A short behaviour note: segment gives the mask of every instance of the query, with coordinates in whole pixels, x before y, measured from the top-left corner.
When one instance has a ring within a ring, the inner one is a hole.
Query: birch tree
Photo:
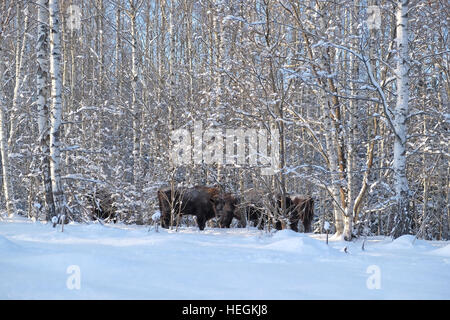
[[[139,142],[140,136],[140,108],[138,104],[138,85],[139,81],[138,60],[138,49],[137,18],[139,7],[142,3],[141,1],[129,0],[129,6],[128,15],[130,19],[131,27],[131,76],[132,98],[131,107],[133,118],[133,182],[135,183],[139,180],[140,168],[139,148],[140,144]]]
[[[410,215],[408,207],[409,203],[409,187],[406,175],[406,166],[407,122],[409,103],[409,46],[408,39],[409,35],[408,28],[409,0],[398,0],[396,11],[397,55],[397,66],[396,70],[397,84],[397,95],[393,123],[395,132],[393,168],[394,174],[394,184],[396,201],[394,227],[392,233],[393,237],[396,238],[410,231]]]
[[[23,71],[22,69],[25,49],[26,48],[28,28],[29,16],[29,5],[28,1],[25,1],[25,5],[22,11],[22,5],[20,0],[17,4],[17,43],[15,57],[15,82],[13,94],[13,100],[10,115],[10,131],[8,141],[8,145],[10,149],[12,149],[16,131],[17,131],[18,127],[18,119],[20,114],[19,105],[19,100],[20,90],[22,85],[22,81]],[[20,26],[23,24],[23,33],[22,37],[19,36],[21,30]],[[23,14],[23,23],[21,17],[20,12],[21,10]],[[20,41],[21,37],[23,39]]]
[[[36,80],[37,94],[37,98],[36,103],[38,111],[39,147],[40,146],[41,157],[42,184],[44,192],[45,205],[47,210],[47,220],[50,220],[55,214],[55,210],[53,200],[51,175],[50,171],[49,130],[49,114],[47,96],[48,98],[48,20],[48,0],[39,0],[37,4],[38,8],[38,34],[36,46],[37,62],[37,76]]]
[[[7,6],[7,2],[5,1],[0,9],[1,16],[0,21],[0,150],[2,169],[2,189],[6,204],[7,213],[10,218],[15,214],[16,210],[14,199],[13,189],[11,179],[11,170],[10,166],[7,131],[8,126],[7,119],[7,111],[8,111],[6,98],[5,86],[6,80],[5,82],[6,65],[4,45],[5,37],[8,31],[8,28],[13,16],[13,12],[11,6]]]
[[[61,134],[62,104],[61,88],[62,82],[60,71],[61,55],[60,30],[60,14],[58,0],[49,0],[50,32],[50,69],[49,69],[51,81],[51,98],[50,121],[50,170],[53,198],[55,209],[55,215],[60,223],[64,223],[65,215],[65,203],[61,180]]]
[[[7,213],[9,217],[13,216],[16,210],[14,201],[13,190],[11,182],[11,176],[9,156],[8,146],[7,139],[7,120],[6,115],[7,113],[6,102],[4,98],[3,88],[1,86],[0,89],[0,149],[2,164],[3,192],[6,204]],[[5,63],[2,56],[2,51],[0,48],[0,79],[2,83],[4,82],[3,77],[4,72],[5,74]]]

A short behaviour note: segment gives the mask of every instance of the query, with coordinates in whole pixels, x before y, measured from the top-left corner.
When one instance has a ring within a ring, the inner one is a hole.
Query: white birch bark
[[[55,214],[60,222],[64,217],[65,207],[63,189],[62,191],[60,162],[61,157],[60,153],[61,143],[61,125],[62,111],[61,84],[62,82],[60,69],[61,57],[61,53],[59,17],[60,14],[59,9],[58,0],[49,0],[50,28],[50,66],[51,88],[50,143],[50,168],[52,187],[53,197],[55,208]]]
[[[48,86],[47,82],[48,78],[48,53],[48,0],[38,0],[38,38],[36,46],[37,58],[37,76],[36,80],[37,98],[36,103],[38,111],[38,119],[39,141],[41,156],[41,166],[45,205],[47,214],[46,218],[49,220],[55,215],[51,183],[49,149],[49,113],[47,100],[48,90]]]
[[[174,22],[175,6],[174,1],[170,1],[169,11],[169,49],[170,49],[168,69],[169,77],[168,96],[169,94],[168,111],[168,131],[170,135],[174,129],[174,119],[175,97],[175,75],[174,71],[175,59],[175,20]],[[171,158],[170,163],[170,167],[171,187],[174,191],[174,180],[176,165]],[[173,146],[170,139],[169,144],[169,152],[172,152],[172,148]],[[172,190],[172,198],[174,197],[174,193]],[[171,198],[172,203],[174,199]],[[169,5],[166,1],[166,5]]]
[[[224,49],[224,40],[223,27],[221,22],[222,12],[223,9],[221,4],[219,3],[214,6],[212,21],[213,19],[213,28],[214,38],[216,50],[215,57],[216,55],[215,68],[216,68],[215,73],[215,111],[218,112],[218,117],[217,121],[223,125],[225,122],[225,111],[223,108],[222,92],[223,88],[222,69],[222,65]],[[217,181],[220,183],[224,182],[223,180],[224,176],[223,171],[224,171],[221,163],[217,163]]]
[[[13,143],[17,129],[17,121],[19,114],[18,104],[20,91],[20,88],[22,84],[22,70],[23,58],[25,50],[26,45],[27,33],[29,17],[28,2],[25,2],[25,6],[23,10],[24,20],[20,21],[19,15],[17,12],[18,22],[24,25],[22,41],[19,41],[19,34],[18,34],[16,55],[16,59],[15,82],[13,94],[13,101],[11,110],[10,115],[10,132],[8,140],[8,145],[11,150],[13,147]],[[20,8],[19,2],[17,5],[18,9]],[[18,29],[18,33],[20,32]]]
[[[131,43],[132,83],[131,81],[132,89],[132,103],[133,125],[133,183],[136,183],[138,181],[138,177],[140,173],[139,156],[139,149],[140,145],[139,141],[140,137],[139,112],[137,98],[138,71],[137,48],[138,43],[137,40],[136,19],[137,11],[136,4],[134,0],[130,0],[130,14],[129,12],[131,27]]]
[[[344,240],[351,241],[352,237],[353,225],[353,221],[356,213],[355,208],[355,196],[356,192],[355,187],[356,182],[355,175],[356,168],[355,149],[355,136],[354,132],[356,125],[355,120],[353,115],[349,115],[349,122],[350,129],[348,139],[347,159],[346,163],[347,179],[347,206],[345,209],[345,215],[343,215],[344,223],[344,231],[343,229]],[[354,106],[349,107],[354,109]]]
[[[409,0],[398,0],[397,3],[396,21],[397,25],[397,67],[396,71],[397,77],[397,93],[396,106],[394,112],[395,117],[393,123],[396,133],[394,143],[394,157],[393,161],[394,185],[396,200],[394,227],[392,231],[392,236],[396,238],[408,232],[409,227],[408,218],[408,202],[409,187],[406,175],[406,147],[407,127],[406,123],[408,114],[409,100],[409,74],[408,20]]]
[[[105,93],[104,82],[105,75],[104,74],[105,69],[104,66],[104,23],[103,19],[104,9],[103,0],[98,0],[96,5],[97,9],[97,37],[96,41],[98,56],[97,61],[99,65],[98,67],[97,84],[97,101],[96,105],[99,106],[100,108],[100,112],[99,116],[100,120],[99,126],[97,126],[97,140],[100,145],[100,148],[104,149],[103,148],[105,144],[104,136],[102,134],[103,128],[108,125],[105,122],[104,108],[100,107],[104,103],[105,98],[104,93]],[[98,166],[103,166],[106,170],[104,171],[108,172],[103,163]]]
[[[344,216],[342,212],[339,208],[340,192],[339,187],[338,160],[336,152],[336,148],[333,137],[333,130],[335,130],[330,117],[329,104],[328,99],[324,99],[324,101],[322,104],[323,108],[324,120],[325,127],[330,129],[324,132],[327,150],[327,154],[329,161],[329,169],[331,173],[331,179],[330,186],[331,192],[333,199],[334,215],[335,225],[335,236],[338,237],[342,236],[344,231]]]
[[[13,216],[16,210],[15,205],[13,199],[13,191],[11,181],[10,165],[9,158],[7,138],[7,132],[6,103],[3,98],[4,97],[3,90],[3,86],[0,86],[0,149],[2,169],[3,185],[3,192],[6,204],[7,212],[9,217]],[[1,84],[4,83],[3,79],[4,69],[5,71],[2,55],[2,51],[0,48],[0,76]]]
[[[5,72],[4,48],[5,31],[12,19],[11,8],[10,6],[6,11],[6,2],[4,2],[0,9],[1,14],[0,17],[0,145],[1,167],[2,181],[1,179],[2,193],[5,199],[6,207],[8,216],[12,217],[16,210],[14,201],[9,162],[9,153],[7,141],[7,108],[4,89],[7,82],[4,78]]]
[[[169,67],[169,103],[168,107],[169,115],[168,122],[169,120],[169,132],[173,132],[171,131],[174,130],[174,119],[175,95],[175,74],[174,70],[175,60],[175,35],[174,16],[175,6],[174,1],[170,1],[169,14],[169,30],[170,44]]]
[[[357,101],[352,99],[349,103],[350,111],[348,114],[348,125],[349,129],[347,133],[346,175],[347,179],[347,202],[346,213],[344,216],[344,239],[350,241],[352,238],[352,234],[355,203],[355,175],[354,171],[356,166],[355,149],[356,121],[355,117],[358,110]],[[358,75],[357,63],[353,55],[349,54],[349,60],[348,69],[352,79],[356,79]],[[350,8],[346,13],[348,21],[348,26],[346,29],[347,34],[355,34],[355,31],[352,13],[353,8]],[[351,95],[355,95],[356,89],[356,85],[353,80],[350,84],[350,91]]]

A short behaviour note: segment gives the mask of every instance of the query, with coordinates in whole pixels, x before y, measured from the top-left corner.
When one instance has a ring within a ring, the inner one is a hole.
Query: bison
[[[266,219],[265,218],[266,214],[266,210],[264,209],[266,206],[263,201],[262,193],[257,191],[253,189],[251,189],[244,192],[242,200],[240,204],[241,211],[247,219],[247,221],[251,221],[257,226],[261,229],[263,229],[265,224]]]
[[[230,193],[226,193],[218,186],[202,186],[198,185],[191,188],[176,188],[172,200],[172,195],[171,188],[162,189],[158,191],[158,198],[161,215],[161,223],[162,227],[168,228],[170,224],[170,218],[171,208],[173,207],[174,216],[183,215],[195,215],[200,230],[203,230],[207,221],[214,217],[218,217],[219,227],[224,228],[229,228],[231,224],[233,217],[237,218],[241,223],[243,219],[237,212],[238,199]]]
[[[207,192],[210,196],[214,205],[217,217],[219,218],[219,228],[229,228],[231,224],[233,217],[237,219],[242,223],[244,219],[242,217],[239,213],[237,209],[239,202],[238,198],[232,194],[222,191],[221,187],[215,186],[211,187],[201,186],[195,186],[194,188]]]
[[[312,232],[312,223],[314,216],[314,199],[310,196],[295,195],[297,196],[289,196],[291,208],[290,215],[290,225],[291,229],[298,232],[298,222],[301,221],[304,227],[304,232]]]
[[[286,216],[288,220],[290,228],[298,233],[298,224],[300,220],[304,227],[304,232],[311,232],[313,228],[311,228],[314,215],[314,199],[310,196],[305,196],[295,195],[297,196],[286,195],[285,200]],[[265,208],[268,207],[263,202],[261,193],[252,190],[246,194],[245,201],[242,206],[248,220],[253,222],[261,229],[263,229],[268,217],[265,218],[266,212]],[[281,209],[281,195],[277,195],[276,201],[272,201],[271,206],[273,211]],[[274,224],[274,226],[277,230],[281,230],[283,225],[281,219],[277,219]]]
[[[235,218],[239,221],[241,225],[245,225],[245,218],[243,218],[238,209],[239,199],[230,193],[225,193],[220,196],[217,200],[216,209],[219,214],[219,227],[224,228],[230,228],[231,223],[233,218]]]
[[[214,201],[206,191],[195,187],[193,188],[175,188],[172,195],[172,188],[159,189],[157,193],[161,215],[161,226],[167,229],[170,225],[171,215],[171,209],[173,209],[174,218],[180,215],[192,215],[196,216],[198,226],[200,230],[204,230],[207,221],[215,216],[215,212]]]
[[[112,195],[107,191],[102,189],[94,192],[94,193],[87,195],[88,206],[91,210],[93,220],[100,219],[104,221],[107,222],[113,221],[115,224],[117,221],[117,212]]]

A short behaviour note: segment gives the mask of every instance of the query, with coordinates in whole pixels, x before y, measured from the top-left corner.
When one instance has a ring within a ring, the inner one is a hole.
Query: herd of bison
[[[314,214],[314,201],[312,197],[308,196],[296,196],[286,195],[285,198],[284,210],[282,210],[282,198],[279,194],[273,201],[272,206],[263,201],[261,194],[255,191],[251,190],[240,196],[225,192],[219,187],[196,186],[189,188],[166,188],[158,190],[157,194],[161,216],[161,226],[167,228],[171,225],[176,224],[180,217],[186,215],[191,215],[195,216],[200,231],[204,229],[207,221],[215,217],[217,218],[219,227],[224,228],[229,228],[234,218],[238,220],[240,225],[245,226],[247,222],[252,222],[262,230],[268,221],[278,230],[285,228],[289,225],[290,229],[298,232],[298,224],[300,220],[304,227],[304,232],[310,232]]]
[[[168,228],[172,225],[178,225],[181,217],[188,215],[195,216],[199,229],[204,230],[207,221],[215,217],[219,228],[230,228],[233,218],[238,219],[238,226],[244,226],[251,222],[260,229],[270,226],[278,230],[289,228],[298,232],[299,221],[303,224],[304,232],[311,232],[314,213],[314,201],[311,196],[289,195],[284,195],[284,204],[282,195],[277,195],[267,200],[261,192],[251,189],[239,195],[226,192],[219,186],[196,186],[194,187],[162,188],[157,191],[160,214],[160,223],[163,228]],[[89,198],[93,214],[97,218],[108,221],[116,221],[116,216],[112,199],[105,194],[97,193]]]

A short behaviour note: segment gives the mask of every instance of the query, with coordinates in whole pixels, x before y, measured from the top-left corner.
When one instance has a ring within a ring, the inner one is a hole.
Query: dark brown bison
[[[314,215],[314,201],[312,197],[308,196],[294,196],[286,195],[285,200],[285,214],[281,213],[281,195],[276,196],[276,201],[271,201],[269,206],[263,203],[263,197],[261,193],[252,191],[246,194],[245,201],[242,206],[248,220],[252,222],[262,230],[269,219],[267,212],[270,211],[278,211],[281,216],[285,216],[288,221],[290,229],[298,232],[298,224],[300,220],[304,227],[305,232],[312,232],[312,223]],[[275,222],[274,226],[277,230],[281,230],[283,227],[283,221],[280,216]],[[276,205],[272,204],[276,202]]]
[[[170,225],[171,215],[171,211],[173,208],[173,214],[174,220],[179,216],[188,215],[192,215],[196,216],[198,226],[200,230],[204,230],[207,221],[216,215],[214,204],[214,201],[207,191],[195,187],[193,188],[175,188],[173,194],[171,188],[160,189],[157,193],[161,216],[161,226],[167,229]]]
[[[245,220],[240,213],[238,209],[239,199],[230,193],[224,193],[217,199],[216,206],[216,210],[219,216],[219,227],[224,228],[230,228],[233,218],[237,219],[241,225],[245,225]]]
[[[251,189],[244,192],[242,196],[242,200],[240,204],[241,211],[247,219],[247,221],[252,222],[260,229],[263,229],[268,218],[266,209],[267,205],[263,201],[264,197],[262,192],[252,189]]]
[[[225,192],[218,186],[206,187],[208,186],[195,186],[194,188],[207,192],[210,196],[214,205],[220,228],[229,228],[231,224],[233,218],[238,219],[241,224],[244,220],[237,209],[238,204],[239,202],[237,197],[230,193]]]
[[[112,194],[105,190],[101,189],[96,191],[93,193],[87,196],[88,207],[90,208],[93,220],[100,219],[104,221],[104,222],[108,222],[113,221],[115,224],[117,221],[117,216],[116,209],[112,195]]]
[[[298,232],[298,222],[301,221],[304,227],[304,232],[312,232],[312,224],[314,216],[314,199],[310,196],[295,195],[297,196],[289,196],[290,202],[290,225],[291,229]]]

